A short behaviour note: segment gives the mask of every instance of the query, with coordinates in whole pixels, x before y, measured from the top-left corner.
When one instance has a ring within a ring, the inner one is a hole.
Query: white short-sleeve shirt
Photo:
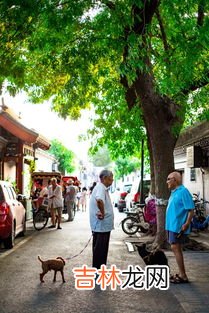
[[[48,199],[49,197],[49,207],[53,206],[51,207],[55,208],[59,208],[63,207],[63,200],[62,193],[62,189],[60,185],[57,185],[54,191],[52,187],[53,186],[49,186]],[[55,197],[50,199],[51,196],[55,196]]]
[[[89,204],[90,220],[90,222],[91,230],[95,232],[107,232],[111,231],[114,227],[114,216],[112,203],[109,194],[108,189],[104,184],[100,183],[98,183],[93,190],[91,196]],[[98,198],[102,200],[104,204],[104,210],[105,214],[103,220],[99,220],[96,215],[99,210],[98,205],[97,207],[97,202]]]

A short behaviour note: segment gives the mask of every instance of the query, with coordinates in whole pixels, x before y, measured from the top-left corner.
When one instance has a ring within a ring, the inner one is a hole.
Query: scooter
[[[127,217],[126,218],[122,220],[121,224],[122,226],[122,230],[128,235],[133,235],[139,231],[143,232],[141,233],[146,233],[149,229],[149,224],[146,222],[144,212],[145,204],[143,204],[135,203],[133,208],[134,210],[130,212],[129,211],[125,211],[125,212],[127,215]]]

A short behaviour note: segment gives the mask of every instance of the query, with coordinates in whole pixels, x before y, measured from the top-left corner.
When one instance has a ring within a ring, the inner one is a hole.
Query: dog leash
[[[77,257],[83,253],[83,252],[87,247],[92,238],[93,235],[93,233],[84,247],[80,252],[75,255],[74,256],[65,258],[65,260],[70,260]]]
[[[84,247],[80,252],[76,254],[71,257],[68,257],[64,259],[66,260],[70,260],[75,258],[82,254],[85,249],[86,249],[90,242],[93,236],[93,232],[95,232],[93,231],[88,241]],[[98,222],[98,220],[97,221],[94,229],[95,231]]]

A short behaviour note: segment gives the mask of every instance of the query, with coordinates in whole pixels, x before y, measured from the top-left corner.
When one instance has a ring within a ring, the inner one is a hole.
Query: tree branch
[[[144,37],[146,33],[146,25],[150,24],[153,16],[156,10],[160,3],[160,0],[155,0],[147,1],[149,0],[144,0],[144,4],[143,8],[139,8],[137,5],[133,5],[131,12],[131,14],[133,18],[133,26],[131,27],[126,27],[124,30],[124,38],[126,43],[128,41],[128,37],[130,33],[134,33],[138,35],[140,35]],[[132,108],[135,104],[137,99],[136,88],[135,90],[135,85],[138,81],[134,82],[131,86],[129,86],[127,77],[125,75],[121,76],[120,83],[124,86],[126,93],[126,98],[129,108]],[[128,43],[127,43],[124,48],[123,57],[123,63],[127,63],[126,62],[128,55],[129,48]]]
[[[180,91],[185,95],[187,95],[192,91],[194,91],[200,88],[207,86],[209,83],[209,72],[207,72],[203,79],[198,80],[191,83],[191,85],[186,88]]]
[[[205,0],[200,0],[199,4],[198,5],[198,11],[197,24],[199,27],[203,25],[204,19],[204,12],[205,4]]]
[[[156,14],[159,24],[162,36],[162,39],[165,51],[168,51],[170,47],[169,46],[164,28],[163,22],[159,11],[157,7],[156,12]]]
[[[143,9],[139,8],[137,5],[133,5],[132,10],[132,12],[134,23],[132,30],[135,34],[139,34],[142,35],[145,33],[146,29],[146,25],[150,24],[150,23],[155,12],[160,3],[160,0],[154,0],[150,1],[144,0],[144,4]]]
[[[120,81],[120,83],[124,86],[125,90],[125,95],[126,101],[128,105],[129,110],[130,109],[133,108],[137,99],[137,95],[136,93],[134,84],[131,85],[133,86],[129,86],[128,83],[127,78],[125,76],[121,76]]]
[[[101,1],[101,3],[102,3],[108,7],[109,9],[114,10],[115,10],[115,4],[111,1]]]

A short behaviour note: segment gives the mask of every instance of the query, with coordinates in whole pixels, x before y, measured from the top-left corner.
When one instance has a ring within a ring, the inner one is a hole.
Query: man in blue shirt
[[[194,212],[194,203],[191,195],[187,189],[182,184],[182,177],[180,173],[175,171],[168,175],[167,182],[168,187],[171,191],[166,213],[166,229],[168,233],[168,240],[171,245],[171,248],[174,253],[179,270],[179,274],[171,277],[171,283],[188,283],[188,278],[186,274],[183,255],[182,246],[184,242],[186,237],[190,232],[190,226],[191,222]]]
[[[108,252],[110,233],[114,226],[114,219],[113,208],[111,200],[109,194],[108,187],[110,187],[113,181],[113,175],[111,171],[107,170],[103,170],[99,175],[101,182],[96,185],[93,190],[91,196],[89,205],[90,217],[90,224],[93,235],[93,267],[99,269],[102,264],[106,264]]]

